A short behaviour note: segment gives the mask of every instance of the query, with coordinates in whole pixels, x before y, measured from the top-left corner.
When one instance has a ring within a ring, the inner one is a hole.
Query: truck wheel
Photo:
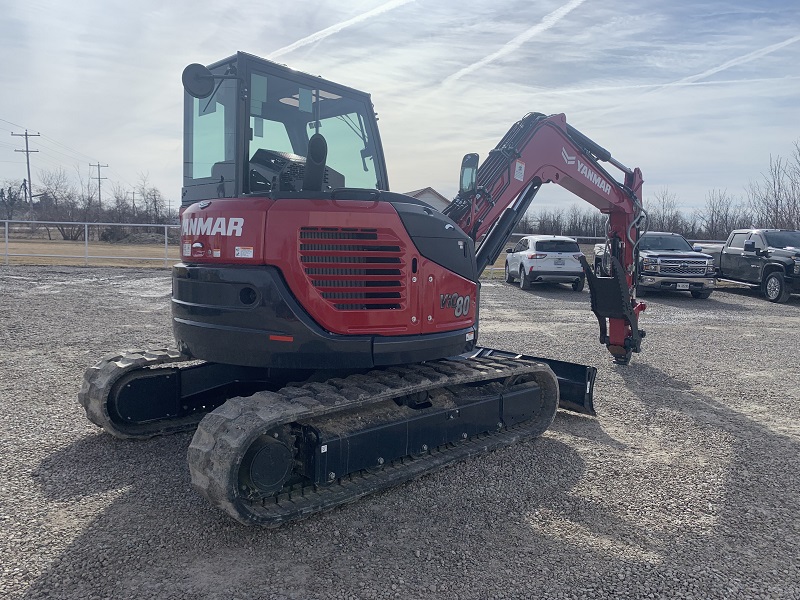
[[[512,283],[514,282],[514,278],[512,274],[510,272],[508,262],[506,262],[505,265],[505,282],[508,283]]]
[[[525,271],[524,266],[521,266],[519,276],[520,274],[520,288],[524,290],[529,290],[531,286],[530,281]]]
[[[644,287],[637,284],[635,288],[636,293],[636,297],[639,298],[646,295],[646,290]]]
[[[777,303],[786,303],[790,297],[791,293],[787,288],[782,272],[774,271],[768,275],[763,285],[764,294],[769,301]]]
[[[700,299],[706,299],[710,297],[712,293],[712,291],[700,291],[694,290],[690,292],[693,298]]]
[[[582,277],[572,283],[572,287],[573,291],[577,292],[581,292],[584,288],[585,281],[584,277]]]

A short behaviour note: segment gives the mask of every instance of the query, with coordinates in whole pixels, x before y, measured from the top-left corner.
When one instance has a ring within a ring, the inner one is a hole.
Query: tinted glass
[[[231,183],[234,178],[236,137],[235,107],[236,99],[236,81],[228,79],[215,84],[216,91],[208,98],[192,98],[186,93],[186,101],[190,103],[189,112],[184,134],[185,138],[184,149],[185,156],[184,185],[192,185],[194,180],[203,180],[209,178],[219,181],[221,176]],[[221,75],[227,72],[227,64],[213,69],[213,73]]]
[[[251,169],[260,172],[267,182],[274,176],[270,161],[276,158],[300,161],[307,155],[309,138],[317,132],[323,135],[327,144],[327,167],[340,175],[334,179],[341,186],[373,189],[381,186],[374,162],[375,144],[369,118],[372,107],[358,99],[342,95],[333,89],[313,88],[282,77],[254,72],[251,77],[249,112],[251,135],[248,154]],[[258,150],[263,151],[256,157]]]
[[[800,231],[781,231],[779,232],[766,232],[765,235],[768,245],[774,248],[800,248]]]
[[[640,250],[684,251],[688,252],[693,251],[692,246],[682,237],[677,235],[673,236],[655,235],[645,234],[641,239],[639,245]]]
[[[536,242],[536,250],[543,252],[569,252],[576,253],[581,252],[577,243],[578,242],[562,240],[542,240]]]
[[[744,248],[744,243],[748,236],[748,233],[738,233],[734,234],[728,247],[737,248]]]

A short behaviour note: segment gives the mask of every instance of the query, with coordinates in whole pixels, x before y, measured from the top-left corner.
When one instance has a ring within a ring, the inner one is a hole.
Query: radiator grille
[[[397,310],[403,308],[406,301],[404,250],[404,245],[390,230],[353,228],[323,228],[305,227],[300,229],[298,243],[300,260],[308,281],[333,308],[340,311],[365,310]]]
[[[659,271],[663,274],[678,276],[703,275],[706,273],[706,259],[666,259],[662,258],[659,262],[660,267]]]

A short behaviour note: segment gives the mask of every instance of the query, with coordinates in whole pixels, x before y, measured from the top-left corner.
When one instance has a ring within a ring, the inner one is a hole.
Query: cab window
[[[744,249],[744,243],[748,236],[748,233],[735,233],[732,237],[730,242],[729,247],[733,248],[737,248]]]

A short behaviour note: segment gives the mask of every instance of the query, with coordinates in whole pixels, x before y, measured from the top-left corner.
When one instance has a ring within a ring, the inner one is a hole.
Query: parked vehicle
[[[724,245],[698,245],[698,249],[712,256],[719,278],[725,280],[758,287],[770,302],[782,303],[787,302],[791,294],[800,292],[800,230],[764,229],[740,229],[732,231]]]
[[[638,246],[639,264],[636,286],[637,294],[641,294],[647,291],[689,291],[694,298],[705,299],[711,295],[716,285],[714,259],[708,254],[695,251],[688,241],[679,234],[666,232],[646,232],[640,238]],[[595,273],[605,273],[609,272],[604,244],[596,244],[595,249]]]
[[[551,235],[535,235],[523,237],[513,248],[506,248],[505,281],[511,283],[518,279],[521,289],[529,289],[533,282],[571,283],[573,291],[583,291],[585,276],[580,260],[583,255],[576,240],[568,237]]]

